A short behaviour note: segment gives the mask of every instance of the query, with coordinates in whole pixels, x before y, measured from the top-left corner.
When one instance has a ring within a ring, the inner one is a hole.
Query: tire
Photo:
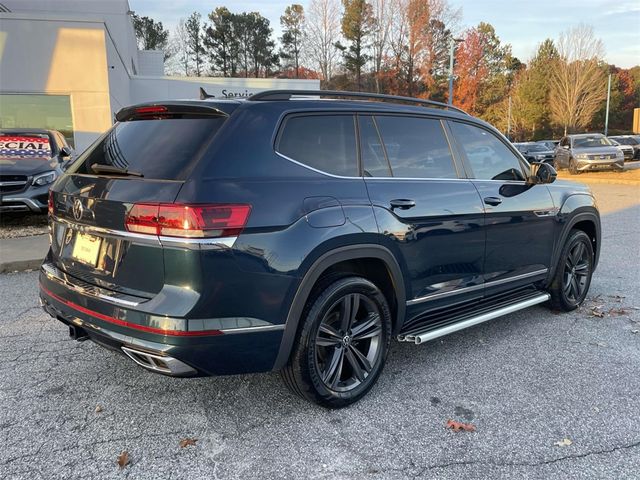
[[[592,244],[588,235],[584,231],[573,229],[570,233],[566,242],[561,252],[554,276],[548,291],[551,295],[551,305],[555,310],[570,311],[575,309],[583,302],[587,295],[593,273],[594,255]]]
[[[580,173],[577,168],[577,165],[574,159],[570,159],[568,169],[570,174],[572,175],[576,175]]]
[[[359,400],[374,386],[383,368],[389,348],[392,325],[390,310],[386,298],[374,283],[361,277],[351,276],[334,281],[311,297],[302,314],[300,331],[288,362],[281,372],[281,376],[290,390],[305,399],[328,408],[343,408]]]

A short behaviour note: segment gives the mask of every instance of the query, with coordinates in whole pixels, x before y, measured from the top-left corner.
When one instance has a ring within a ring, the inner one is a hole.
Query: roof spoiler
[[[125,107],[118,111],[114,118],[118,121],[122,122],[131,120],[173,118],[205,116],[224,116],[228,118],[229,114],[211,105],[196,104],[190,103],[177,103],[170,102],[166,103],[149,103],[141,104]]]

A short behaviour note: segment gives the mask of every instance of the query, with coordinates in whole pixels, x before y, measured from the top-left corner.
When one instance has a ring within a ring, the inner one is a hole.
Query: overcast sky
[[[594,26],[596,36],[604,41],[607,62],[626,68],[640,64],[640,0],[449,0],[452,6],[462,8],[461,28],[477,25],[481,20],[492,24],[502,42],[510,43],[516,56],[526,62],[534,52],[537,44],[547,37],[556,39],[561,32],[582,22]],[[180,17],[187,17],[192,11],[199,11],[204,17],[218,6],[225,6],[234,12],[247,11],[257,11],[270,20],[276,34],[280,34],[279,18],[286,6],[292,3],[300,3],[306,7],[308,0],[271,1],[243,0],[214,1],[210,0],[129,0],[130,6],[138,15],[146,15],[160,21],[172,31]]]

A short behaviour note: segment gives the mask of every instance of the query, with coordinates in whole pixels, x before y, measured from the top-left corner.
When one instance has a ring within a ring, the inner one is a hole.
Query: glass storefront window
[[[70,100],[69,95],[21,94],[0,94],[0,128],[39,128],[56,130],[62,133],[70,146],[74,147],[73,128]]]

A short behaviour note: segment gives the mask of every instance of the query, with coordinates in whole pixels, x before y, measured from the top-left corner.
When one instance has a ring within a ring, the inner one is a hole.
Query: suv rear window
[[[347,176],[358,176],[354,119],[353,115],[305,115],[303,116],[294,116],[287,119],[281,132],[276,149],[280,154],[318,170],[336,175]]]
[[[140,173],[146,178],[169,180],[185,180],[198,156],[199,152],[217,132],[227,117],[134,120],[118,123],[80,156],[75,164],[69,169],[69,173],[94,174],[91,168],[93,164],[112,166]]]

